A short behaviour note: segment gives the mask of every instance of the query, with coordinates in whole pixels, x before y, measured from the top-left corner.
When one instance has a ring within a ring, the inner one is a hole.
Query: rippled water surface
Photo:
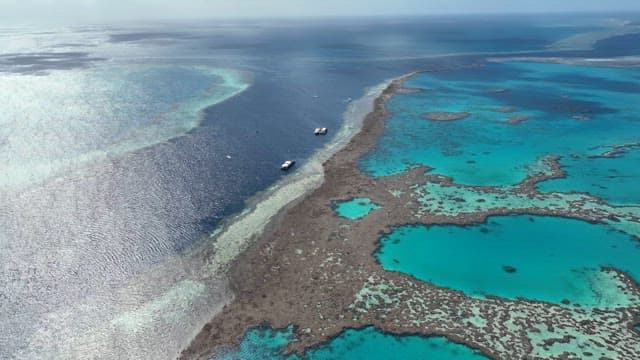
[[[40,181],[86,162],[101,160],[110,156],[117,157],[125,153],[154,145],[182,135],[199,125],[204,109],[234,96],[250,86],[239,72],[212,67],[150,66],[104,67],[83,71],[61,71],[46,75],[17,75],[0,77],[0,95],[6,102],[0,117],[1,130],[0,165],[3,170],[0,182],[3,186],[25,186],[32,182]]]

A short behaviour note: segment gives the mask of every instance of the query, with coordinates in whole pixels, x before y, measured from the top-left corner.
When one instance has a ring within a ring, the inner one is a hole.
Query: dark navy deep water
[[[485,53],[540,52],[555,42],[578,33],[604,31],[611,27],[610,16],[588,16],[534,16],[258,21],[214,21],[95,25],[52,29],[8,28],[0,29],[0,85],[4,92],[0,98],[0,150],[17,154],[1,162],[0,204],[0,314],[8,314],[0,324],[0,358],[173,358],[229,294],[224,285],[198,271],[208,262],[199,252],[210,245],[208,235],[225,217],[243,210],[246,200],[287,175],[278,170],[283,159],[295,159],[302,163],[335,135],[349,102],[362,96],[365,88],[412,71],[457,69],[480,64]],[[207,108],[195,122],[175,124],[147,103],[176,101],[175,108],[193,116],[200,102],[181,106],[179,94],[223,96],[228,89],[194,90],[199,82],[188,73],[224,68],[239,72],[250,87],[227,100]],[[80,137],[88,149],[110,141],[122,127],[109,128],[114,119],[135,121],[150,114],[141,124],[149,124],[122,144],[67,159],[68,149],[61,146],[39,151],[41,144],[65,143],[76,152]],[[593,56],[626,55],[615,39],[597,44],[595,52],[584,51],[568,53]],[[167,88],[162,98],[131,86],[136,78],[150,89]],[[44,131],[67,120],[76,113],[76,121],[62,132]],[[331,128],[329,137],[313,137],[311,131],[320,125]],[[634,16],[614,15],[622,20],[634,20]],[[25,164],[39,164],[33,173]],[[36,123],[20,121],[24,115]],[[510,77],[508,73],[484,75]],[[125,99],[123,89],[132,89]]]

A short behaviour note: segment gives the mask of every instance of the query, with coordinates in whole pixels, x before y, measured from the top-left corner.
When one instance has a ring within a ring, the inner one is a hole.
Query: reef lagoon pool
[[[627,235],[614,231],[605,225],[594,224],[566,218],[522,215],[490,217],[486,224],[470,226],[446,225],[424,226],[403,226],[382,238],[376,257],[386,270],[402,272],[435,285],[462,291],[469,296],[480,297],[491,295],[510,299],[523,298],[561,304],[577,304],[590,307],[609,307],[628,306],[639,302],[619,289],[621,278],[614,271],[603,271],[603,268],[614,268],[625,272],[635,279],[640,279],[640,242]]]
[[[367,215],[372,211],[380,208],[380,206],[372,202],[371,199],[365,198],[355,198],[347,201],[337,202],[334,207],[335,211],[338,215],[346,218],[351,220],[355,220],[363,218]]]
[[[293,327],[280,331],[275,331],[269,328],[259,328],[248,331],[239,348],[235,351],[223,355],[222,360],[303,360],[401,360],[486,360],[487,358],[476,351],[464,345],[459,344],[442,337],[396,336],[383,333],[372,327],[368,327],[360,330],[348,329],[325,345],[310,349],[304,356],[294,355],[284,356],[284,349],[291,341],[295,341],[293,334]]]

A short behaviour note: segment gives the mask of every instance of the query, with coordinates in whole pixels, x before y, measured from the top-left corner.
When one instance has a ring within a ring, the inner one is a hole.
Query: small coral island
[[[472,114],[468,112],[444,112],[429,112],[422,115],[423,118],[432,121],[452,121],[461,120],[469,117]]]

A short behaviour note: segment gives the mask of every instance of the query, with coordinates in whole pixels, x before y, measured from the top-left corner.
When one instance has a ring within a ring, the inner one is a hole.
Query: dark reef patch
[[[96,57],[92,57],[88,52],[38,52],[36,53],[16,53],[0,55],[0,72],[6,72],[24,74],[34,74],[45,73],[51,70],[66,70],[89,67],[92,63],[106,60],[106,58]]]
[[[516,116],[512,116],[506,120],[506,122],[507,124],[516,125],[528,120],[532,118],[531,117],[527,115],[514,115]]]
[[[640,93],[640,85],[638,82],[630,81],[620,81],[609,79],[604,79],[599,77],[571,74],[556,74],[545,78],[546,81],[557,82],[565,84],[570,84],[572,87],[590,89],[596,86],[600,88],[621,92]]]
[[[487,95],[498,100],[506,103],[513,107],[524,108],[541,111],[550,114],[565,114],[569,116],[586,116],[590,117],[600,114],[610,114],[617,113],[617,110],[605,106],[595,101],[588,101],[564,97],[560,97],[549,93],[544,89],[533,86],[528,87],[524,87],[504,93],[488,93]]]
[[[153,41],[157,42],[162,41],[188,40],[197,38],[197,36],[190,34],[178,32],[128,32],[130,33],[125,33],[109,34],[109,42],[115,43],[128,42]]]
[[[451,121],[462,120],[472,115],[467,112],[429,112],[422,115],[423,118],[428,120],[435,121]]]

